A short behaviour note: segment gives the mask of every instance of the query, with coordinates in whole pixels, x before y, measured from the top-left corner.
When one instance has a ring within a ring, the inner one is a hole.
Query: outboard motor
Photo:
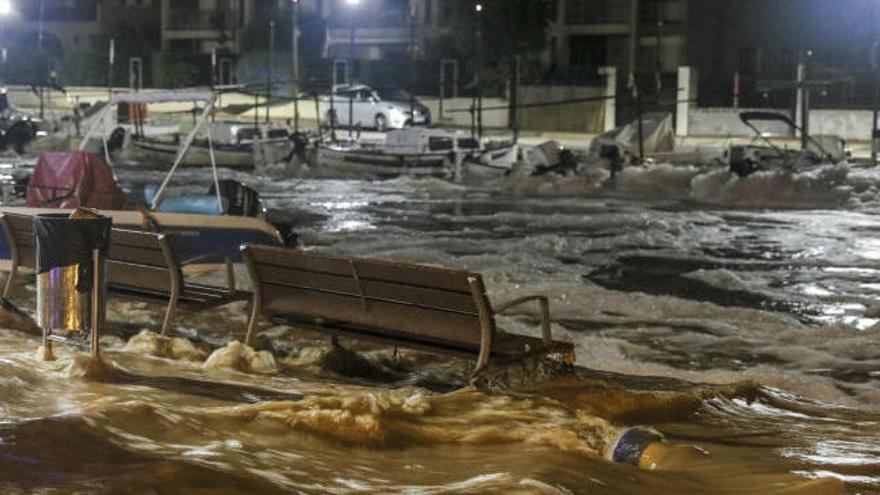
[[[22,120],[18,120],[11,125],[3,134],[2,139],[2,144],[4,149],[12,148],[16,153],[20,154],[24,153],[24,149],[26,145],[33,141],[36,136],[36,125],[28,121]]]
[[[616,145],[609,145],[605,144],[600,147],[599,157],[608,161],[609,171],[613,177],[623,169],[623,160],[620,152],[620,148]]]
[[[108,152],[112,154],[120,150],[124,147],[126,139],[126,130],[122,127],[116,127],[111,133],[107,141],[107,148]]]
[[[225,199],[226,209],[225,214],[233,216],[258,217],[265,216],[266,211],[259,193],[255,190],[237,181],[229,179],[219,180],[220,196]],[[207,193],[210,195],[216,195],[216,189],[213,184]]]
[[[730,171],[738,175],[739,177],[744,178],[762,169],[759,164],[756,156],[751,148],[743,146],[731,146],[729,153]]]
[[[300,132],[295,132],[290,135],[289,138],[293,146],[293,154],[305,162],[306,156],[306,152],[310,143],[308,136],[304,133]]]

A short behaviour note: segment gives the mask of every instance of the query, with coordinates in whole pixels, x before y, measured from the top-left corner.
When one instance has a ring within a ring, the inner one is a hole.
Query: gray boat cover
[[[645,153],[665,152],[673,151],[675,139],[672,114],[664,112],[643,113],[642,125],[643,141],[643,148]],[[634,120],[628,124],[614,129],[598,136],[590,143],[590,155],[598,157],[603,146],[614,145],[631,155],[636,156],[639,150],[638,139],[638,121]]]

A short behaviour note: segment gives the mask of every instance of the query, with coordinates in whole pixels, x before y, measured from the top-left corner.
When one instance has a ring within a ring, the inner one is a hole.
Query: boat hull
[[[378,150],[339,150],[326,147],[319,147],[317,155],[317,161],[320,168],[342,173],[382,177],[410,176],[429,177],[450,177],[452,173],[452,163],[446,153],[414,155],[401,155],[384,153]]]
[[[339,149],[323,146],[318,148],[317,161],[319,167],[342,173],[346,173],[382,177],[412,176],[423,177],[453,178],[456,174],[453,154],[448,152],[415,154],[411,155],[387,153],[377,149]],[[483,151],[477,156],[465,156],[462,161],[462,170],[465,180],[470,181],[489,180],[503,176],[510,171],[518,156],[518,147],[514,143]]]
[[[238,145],[228,144],[214,144],[214,161],[218,167],[234,169],[252,170],[258,166],[265,165],[264,161],[279,161],[290,155],[293,146],[287,139],[274,141],[258,143],[260,153],[255,153],[254,145],[250,143]],[[132,147],[136,153],[142,156],[165,162],[171,162],[177,156],[179,144],[169,141],[146,139],[141,138],[132,141]],[[188,167],[211,167],[211,157],[209,149],[206,143],[194,143],[183,158],[182,165]]]

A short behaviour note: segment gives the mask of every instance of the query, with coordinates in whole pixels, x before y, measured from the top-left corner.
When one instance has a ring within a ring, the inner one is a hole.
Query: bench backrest
[[[109,255],[107,261],[107,278],[109,285],[126,287],[135,290],[142,289],[154,292],[171,293],[174,284],[182,282],[182,275],[174,258],[167,239],[163,234],[130,230],[112,229]],[[33,216],[5,213],[0,218],[10,249],[18,258],[18,266],[33,269],[36,264],[36,252]]]
[[[2,223],[7,242],[11,251],[18,257],[18,265],[27,268],[34,269],[36,265],[36,250],[33,223],[33,217],[25,215],[21,215],[8,213],[3,213],[0,221]]]
[[[476,352],[481,348],[481,310],[490,325],[494,325],[480,274],[368,259],[354,259],[267,246],[247,245],[243,250],[257,296],[262,302],[261,313],[268,317],[294,316],[352,325],[380,336]]]
[[[157,233],[118,229],[112,229],[110,247],[107,262],[107,278],[109,286],[148,290],[154,292],[171,293],[175,284],[180,284],[182,277],[179,267],[174,259],[166,235]]]

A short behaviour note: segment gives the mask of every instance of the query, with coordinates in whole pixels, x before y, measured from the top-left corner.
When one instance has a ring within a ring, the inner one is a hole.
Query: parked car
[[[328,108],[324,116],[325,123],[332,121],[337,125],[344,127],[352,126],[379,130],[398,129],[414,125],[429,125],[431,121],[430,112],[426,106],[410,97],[409,93],[399,89],[392,88],[374,89],[362,84],[334,85],[332,95],[324,98]],[[352,118],[350,123],[349,118],[350,113]]]
[[[14,149],[19,154],[23,153],[26,146],[39,136],[45,136],[46,132],[40,129],[44,122],[31,113],[15,106],[10,102],[6,88],[0,88],[0,150]]]

